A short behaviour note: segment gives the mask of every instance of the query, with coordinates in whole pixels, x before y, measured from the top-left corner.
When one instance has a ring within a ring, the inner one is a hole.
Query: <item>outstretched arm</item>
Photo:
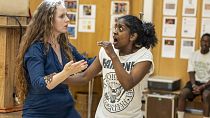
[[[92,79],[101,71],[102,67],[99,61],[99,59],[97,56],[96,59],[94,61],[84,72],[73,75],[68,77],[69,78],[65,80],[65,83],[78,84],[83,84],[87,83]]]

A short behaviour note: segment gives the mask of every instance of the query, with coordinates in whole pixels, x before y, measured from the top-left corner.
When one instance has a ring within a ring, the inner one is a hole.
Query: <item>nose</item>
[[[112,28],[112,31],[114,35],[117,35],[118,33],[118,28]]]
[[[65,22],[69,22],[69,19],[67,15],[65,15]]]

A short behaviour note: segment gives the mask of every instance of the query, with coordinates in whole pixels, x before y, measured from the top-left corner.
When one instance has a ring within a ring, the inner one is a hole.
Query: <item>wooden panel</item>
[[[182,79],[181,86],[185,85],[185,83],[189,80],[187,70],[187,59],[182,59],[180,58],[181,42],[181,33],[182,15],[182,8],[183,0],[178,0],[177,17],[177,24],[176,43],[176,57],[172,59],[173,58],[165,58],[161,57],[162,33],[162,23],[163,17],[162,12],[163,12],[161,8],[163,8],[163,0],[154,1],[154,23],[156,28],[157,36],[159,40],[159,42],[156,48],[153,49],[154,58],[155,64],[155,75],[170,76],[179,77]],[[197,14],[196,19],[197,17],[196,36],[196,44],[195,46],[197,50],[199,47],[200,34],[201,18],[201,13],[202,1],[198,0],[197,9]]]
[[[13,95],[14,91],[15,71],[15,59],[18,49],[19,42],[19,38],[20,34],[19,33],[19,29],[13,28],[0,28],[0,37],[1,35],[0,41],[1,47],[0,52],[1,56],[0,60],[0,82],[1,86],[0,95],[1,99],[0,104],[0,109],[4,109],[11,108],[14,106],[14,99]]]
[[[0,28],[0,45],[1,43],[0,50],[0,58],[1,56],[0,61],[0,108],[3,108],[5,105],[5,95],[4,97],[5,91],[5,68],[6,52],[6,39],[5,41],[6,37],[6,30],[2,28]]]

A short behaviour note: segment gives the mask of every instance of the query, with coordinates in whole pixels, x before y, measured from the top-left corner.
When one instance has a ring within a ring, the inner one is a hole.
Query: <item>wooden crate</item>
[[[88,118],[88,93],[84,92],[79,92],[77,93],[76,94],[76,103],[75,107],[80,114],[82,118]],[[95,113],[99,102],[99,95],[97,93],[93,93],[92,100],[91,110],[91,114],[90,117],[93,118],[95,117]]]

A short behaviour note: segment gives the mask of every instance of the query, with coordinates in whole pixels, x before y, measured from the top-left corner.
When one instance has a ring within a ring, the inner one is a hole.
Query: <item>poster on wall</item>
[[[194,52],[195,46],[195,39],[183,39],[182,38],[181,43],[180,58],[185,59],[189,59],[190,55],[191,57],[192,52]]]
[[[210,17],[210,0],[203,0],[202,14],[202,17]]]
[[[67,16],[69,19],[69,24],[72,25],[76,25],[77,14],[74,12],[67,12]]]
[[[163,38],[162,41],[162,57],[169,58],[175,58],[176,48],[176,39],[174,38]]]
[[[176,16],[177,8],[177,0],[164,0],[163,7],[163,15]]]
[[[77,32],[76,34],[77,30],[77,27],[73,25],[68,25],[68,29],[67,30],[69,34],[69,38],[72,39],[76,39],[77,37]]]
[[[164,17],[163,20],[163,28],[162,35],[164,36],[168,36],[175,37],[176,36],[177,18],[175,17]]]
[[[85,4],[87,5],[84,4],[82,5],[80,5],[79,8],[79,17],[82,18],[96,18],[96,5],[91,5]]]
[[[79,26],[78,31],[81,32],[95,32],[95,26],[96,10],[96,5],[86,4],[82,4],[78,7],[80,8],[79,11]]]
[[[117,1],[112,1],[111,4],[111,11],[110,26],[110,40],[108,41],[113,42],[113,31],[115,23],[118,17],[120,17],[124,15],[128,15],[129,13],[129,8],[130,10],[129,4],[129,0],[115,0]]]
[[[67,36],[71,39],[77,39],[77,34],[78,18],[78,0],[65,0],[64,3],[65,1],[65,5],[67,9],[67,16],[69,19],[68,30],[69,36]]]
[[[182,16],[196,16],[197,4],[197,0],[183,0],[183,11],[182,9],[183,13],[182,11]]]
[[[196,33],[196,18],[194,17],[183,17],[182,20],[182,33],[181,31],[182,37],[187,37],[194,38]]]
[[[65,0],[65,5],[68,11],[73,12],[77,12],[77,8],[78,4],[77,0]]]
[[[79,32],[95,32],[95,19],[79,19],[79,30],[78,28]]]
[[[210,33],[210,18],[202,18],[201,29],[201,36],[205,33]]]
[[[112,1],[111,4],[111,15],[124,15],[129,14],[129,1]]]

